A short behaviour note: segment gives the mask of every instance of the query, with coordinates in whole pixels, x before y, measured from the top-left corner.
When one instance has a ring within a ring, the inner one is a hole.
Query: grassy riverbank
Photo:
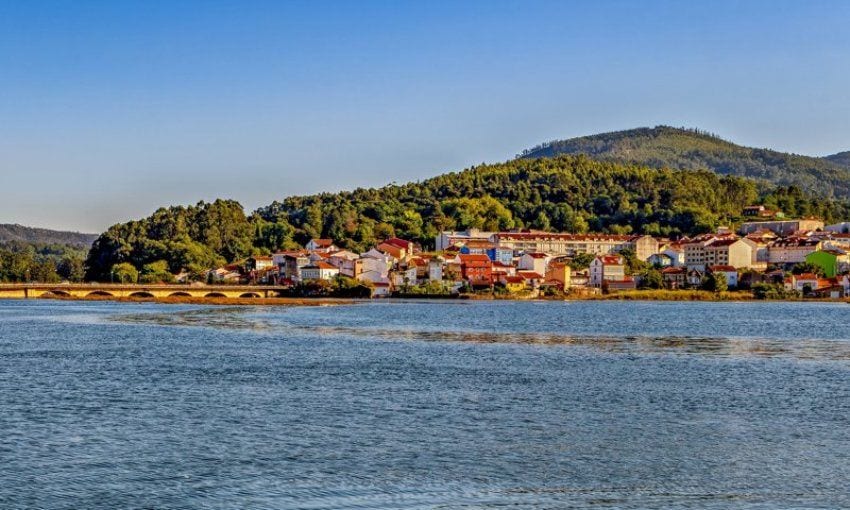
[[[753,293],[746,291],[730,291],[718,293],[700,290],[635,290],[633,291],[623,291],[606,294],[571,297],[566,299],[589,300],[631,300],[654,301],[735,301],[754,300]]]
[[[319,297],[315,298],[291,298],[287,297],[265,298],[230,298],[208,297],[189,297],[177,296],[158,298],[121,297],[99,296],[75,297],[61,296],[59,297],[46,297],[37,299],[49,299],[63,301],[106,301],[111,302],[134,303],[181,304],[214,305],[230,306],[237,305],[272,306],[316,306],[347,305],[354,304],[355,300],[351,299]]]

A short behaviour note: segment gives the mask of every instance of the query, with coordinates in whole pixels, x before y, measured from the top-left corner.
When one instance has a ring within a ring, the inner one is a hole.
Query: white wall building
[[[547,254],[534,252],[535,253],[524,253],[519,259],[517,267],[520,270],[536,272],[541,275],[545,275],[547,266],[549,262],[553,257]]]
[[[606,255],[604,256],[597,256],[591,263],[589,267],[589,282],[592,287],[601,287],[604,281],[621,281],[625,279],[625,267],[621,258],[615,255]]]

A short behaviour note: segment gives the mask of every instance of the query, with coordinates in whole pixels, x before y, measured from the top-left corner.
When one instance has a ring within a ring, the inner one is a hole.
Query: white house
[[[746,268],[751,266],[753,260],[752,245],[733,236],[725,236],[707,234],[695,238],[684,244],[685,264],[689,269],[696,269],[702,272],[710,265],[730,265],[737,268]]]
[[[597,256],[591,263],[589,267],[590,276],[588,281],[592,287],[601,287],[605,280],[614,281],[621,281],[625,279],[625,267],[620,256],[613,255]]]
[[[372,297],[378,298],[379,297],[389,297],[391,293],[390,284],[387,282],[376,282],[372,284]]]
[[[301,277],[303,281],[316,280],[328,280],[333,278],[339,274],[339,269],[324,261],[318,261],[301,268]]]
[[[415,266],[402,270],[396,270],[391,273],[391,282],[395,288],[399,288],[408,285],[412,286],[417,284],[417,268]]]
[[[323,239],[312,239],[304,246],[309,251],[315,251],[330,252],[338,250],[331,239]]]
[[[546,273],[546,268],[549,262],[553,257],[545,253],[537,252],[524,253],[519,259],[518,266],[518,270],[531,271],[542,275]]]
[[[794,238],[781,239],[772,243],[769,247],[768,257],[770,264],[778,264],[790,265],[798,263],[805,262],[808,255],[823,248],[823,243],[820,239],[814,238],[796,237]]]
[[[369,281],[387,281],[389,270],[394,265],[395,259],[392,257],[374,249],[360,255],[362,273],[376,273],[381,277],[376,280],[373,275],[368,277]]]
[[[356,278],[362,270],[362,263],[358,254],[348,251],[343,250],[337,252],[331,253],[325,261],[330,264],[339,269],[341,274],[349,277]]]
[[[676,267],[675,259],[666,253],[659,253],[651,255],[646,262],[651,265],[660,267],[664,268],[669,267]]]
[[[362,272],[356,277],[358,281],[365,282],[369,283],[376,286],[379,284],[389,284],[389,278],[388,273],[383,273],[379,271],[373,270],[368,270]]]
[[[428,263],[428,279],[433,282],[441,282],[443,279],[443,267],[445,260],[441,257],[435,257],[430,259]]]

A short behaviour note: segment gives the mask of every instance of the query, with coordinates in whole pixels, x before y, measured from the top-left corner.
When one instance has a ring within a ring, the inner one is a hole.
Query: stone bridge
[[[268,298],[279,297],[287,288],[268,286],[205,285],[170,285],[162,284],[154,285],[132,284],[32,284],[0,284],[0,298],[21,299],[66,297],[80,298],[95,297],[140,298],[166,298],[170,297],[211,298]]]

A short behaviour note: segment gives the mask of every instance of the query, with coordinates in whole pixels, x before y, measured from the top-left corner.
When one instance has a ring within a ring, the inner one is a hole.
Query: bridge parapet
[[[151,285],[129,284],[54,284],[31,283],[33,284],[0,284],[0,298],[21,299],[63,297],[73,297],[77,298],[92,297],[149,298],[186,297],[197,298],[260,298],[279,297],[288,288],[277,286],[207,285],[179,285],[157,284]]]

